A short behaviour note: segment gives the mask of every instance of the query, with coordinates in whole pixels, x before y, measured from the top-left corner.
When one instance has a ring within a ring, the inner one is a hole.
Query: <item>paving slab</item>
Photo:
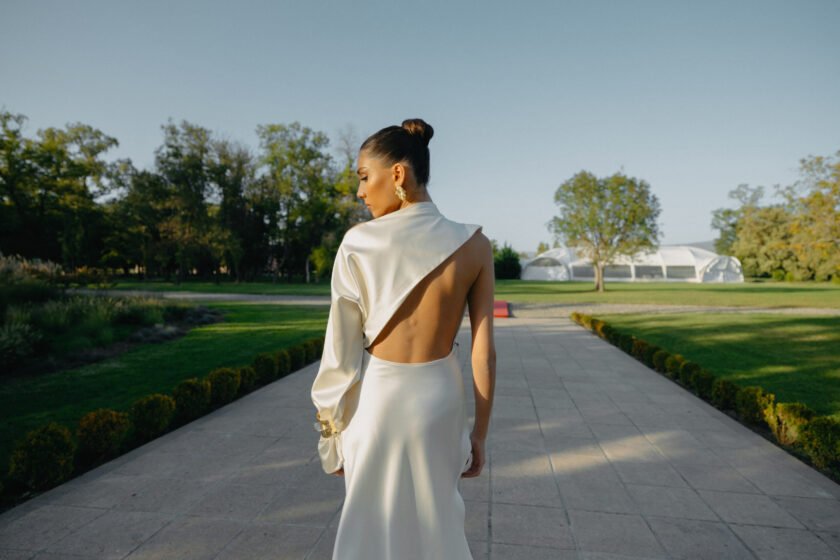
[[[666,378],[562,316],[521,316],[496,320],[497,372],[495,405],[487,445],[488,461],[481,477],[459,481],[466,508],[465,532],[475,560],[785,559],[840,558],[840,486]],[[319,364],[314,363],[0,515],[0,559],[139,559],[150,558],[205,559],[286,558],[330,560],[344,495],[344,479],[323,474],[317,455],[317,433],[310,427],[313,414],[309,391]],[[458,337],[465,384],[471,383],[469,323],[466,317]],[[472,411],[473,393],[467,390],[468,406]]]

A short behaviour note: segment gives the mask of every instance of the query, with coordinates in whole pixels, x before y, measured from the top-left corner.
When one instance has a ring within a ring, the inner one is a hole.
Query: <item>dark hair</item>
[[[407,161],[411,167],[419,185],[425,186],[429,179],[429,155],[428,144],[434,133],[433,127],[421,119],[405,119],[400,126],[393,125],[383,128],[366,139],[360,147],[360,151],[366,151],[373,156],[386,160],[389,165],[400,162]]]

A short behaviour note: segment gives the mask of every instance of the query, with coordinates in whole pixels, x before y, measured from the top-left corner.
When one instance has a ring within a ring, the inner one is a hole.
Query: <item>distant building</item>
[[[735,257],[720,255],[696,245],[660,245],[659,248],[649,253],[638,253],[631,258],[620,256],[615,263],[604,267],[604,277],[606,281],[668,281],[705,283],[714,282],[743,282],[744,278],[740,261]],[[521,261],[522,267],[521,280],[569,281],[595,281],[595,269],[590,260],[579,258],[575,250],[567,247],[552,248],[532,258]]]

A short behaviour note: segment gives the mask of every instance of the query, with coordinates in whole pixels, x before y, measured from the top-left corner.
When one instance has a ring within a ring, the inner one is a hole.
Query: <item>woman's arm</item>
[[[481,242],[477,245],[480,253],[481,269],[468,294],[469,313],[472,331],[472,354],[471,359],[474,381],[475,417],[473,436],[483,441],[487,436],[494,395],[496,368],[496,356],[493,329],[494,293],[495,283],[494,262],[491,244],[484,234],[480,234]]]
[[[333,266],[331,282],[331,304],[320,365],[311,389],[311,398],[326,434],[320,437],[318,447],[323,469],[328,473],[333,473],[343,465],[343,454],[340,444],[340,433],[345,427],[345,409],[348,403],[348,394],[360,378],[364,346],[363,319],[359,299],[359,287],[341,245]]]

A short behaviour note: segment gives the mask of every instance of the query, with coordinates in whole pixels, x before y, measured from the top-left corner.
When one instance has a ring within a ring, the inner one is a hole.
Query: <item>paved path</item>
[[[496,320],[498,359],[496,398],[488,443],[489,464],[479,478],[460,480],[467,508],[466,531],[476,560],[742,559],[840,559],[840,487],[670,381],[566,319],[513,318]],[[309,389],[317,368],[316,363],[9,511],[0,516],[0,559],[78,559],[92,558],[163,559],[329,559],[343,497],[344,479],[323,474],[317,461]],[[470,382],[467,320],[459,334],[465,381]]]

